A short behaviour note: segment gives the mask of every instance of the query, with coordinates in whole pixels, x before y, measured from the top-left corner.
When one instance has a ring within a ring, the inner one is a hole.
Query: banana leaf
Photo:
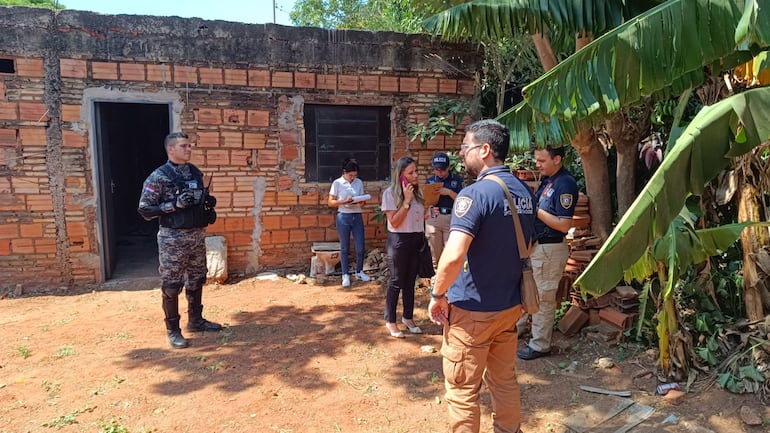
[[[653,95],[676,95],[703,82],[703,66],[710,66],[715,72],[731,68],[752,59],[752,50],[767,50],[770,45],[766,35],[770,30],[770,19],[762,21],[763,15],[754,1],[748,1],[746,10],[740,7],[744,3],[737,0],[671,0],[640,15],[609,31],[560,63],[548,72],[524,88],[525,100],[519,105],[529,105],[532,110],[521,110],[518,105],[498,116],[498,120],[511,128],[530,123],[527,132],[534,135],[537,143],[566,143],[583,127],[601,123],[612,113],[622,108],[638,104],[643,98]],[[739,43],[735,42],[739,31],[744,32]],[[752,24],[744,28],[738,28],[743,21]],[[522,147],[527,144],[516,141],[514,147]],[[545,123],[546,127],[537,128],[538,123]]]
[[[609,291],[622,279],[625,270],[631,268],[656,240],[666,234],[671,223],[681,210],[689,194],[702,195],[705,185],[727,166],[730,158],[744,154],[770,138],[770,88],[759,88],[730,97],[711,106],[704,107],[688,126],[627,212],[623,216],[608,239],[588,266],[575,282],[575,286],[586,292],[596,295],[601,295]]]

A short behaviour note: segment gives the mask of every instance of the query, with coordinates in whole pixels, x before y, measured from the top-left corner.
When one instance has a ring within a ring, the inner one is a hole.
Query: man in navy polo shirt
[[[443,341],[441,350],[451,433],[478,433],[480,426],[479,392],[483,380],[491,395],[494,431],[512,433],[520,431],[520,392],[515,370],[515,357],[518,337],[515,326],[522,314],[520,286],[523,264],[520,258],[511,208],[502,187],[488,177],[496,176],[505,183],[513,199],[527,243],[534,238],[534,196],[526,184],[514,177],[503,163],[507,155],[510,141],[508,128],[494,120],[482,120],[468,125],[461,149],[461,153],[467,172],[478,180],[459,192],[452,213],[450,236],[439,261],[429,312],[432,322],[444,325]]]
[[[538,202],[537,219],[535,223],[537,242],[530,254],[534,278],[536,282],[540,299],[539,312],[532,316],[532,336],[528,344],[520,348],[517,354],[520,359],[531,360],[550,354],[552,334],[556,308],[556,295],[569,254],[569,247],[564,238],[571,226],[578,195],[578,188],[574,177],[563,167],[564,147],[554,148],[549,146],[544,149],[537,149],[534,153],[538,169],[544,177],[536,194]],[[526,325],[526,317],[518,325],[523,329]]]
[[[455,198],[463,186],[463,180],[461,176],[449,171],[450,163],[447,153],[436,153],[433,158],[434,175],[429,177],[426,182],[428,184],[443,183],[443,186],[439,192],[440,196],[436,205],[430,208],[430,215],[426,222],[425,232],[431,251],[433,263],[435,269],[448,239],[450,230],[451,213]]]

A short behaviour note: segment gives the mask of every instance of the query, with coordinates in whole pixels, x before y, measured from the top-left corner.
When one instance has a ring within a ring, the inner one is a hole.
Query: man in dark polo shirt
[[[442,183],[444,185],[439,192],[440,196],[437,203],[429,209],[430,216],[426,221],[425,233],[431,250],[434,269],[438,266],[438,261],[448,240],[450,231],[451,213],[455,198],[463,187],[463,180],[461,176],[449,171],[450,163],[448,155],[440,152],[434,155],[432,163],[435,175],[428,177],[426,184]]]
[[[556,308],[556,294],[569,254],[569,247],[565,241],[565,235],[572,225],[572,219],[578,197],[578,188],[574,177],[563,167],[564,147],[554,148],[549,146],[544,149],[537,149],[534,153],[538,169],[544,177],[535,195],[538,202],[537,217],[535,224],[537,241],[530,255],[533,271],[540,298],[539,312],[533,315],[531,329],[532,336],[529,342],[518,350],[517,356],[523,360],[531,360],[550,354],[552,334]],[[520,328],[526,326],[526,316],[519,323]]]
[[[491,397],[494,432],[515,432],[520,431],[520,393],[515,370],[517,340],[516,324],[522,314],[520,286],[523,264],[520,258],[511,208],[502,187],[490,178],[495,175],[505,183],[519,215],[526,243],[534,237],[534,197],[526,184],[514,177],[503,163],[508,153],[509,141],[508,128],[494,120],[482,120],[468,125],[461,149],[465,169],[478,180],[460,192],[456,198],[452,214],[450,236],[439,261],[429,309],[432,322],[443,325],[442,353],[450,429],[451,433],[478,433],[480,426],[479,394],[482,382],[486,384]]]

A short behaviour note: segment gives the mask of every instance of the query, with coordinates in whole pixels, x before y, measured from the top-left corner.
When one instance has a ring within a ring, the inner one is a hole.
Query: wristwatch
[[[410,207],[410,203],[405,203],[404,202],[403,207],[408,210]]]
[[[436,294],[433,292],[433,288],[431,288],[429,292],[430,296],[435,299],[439,299],[447,297],[446,296],[446,294],[442,294],[440,295]]]

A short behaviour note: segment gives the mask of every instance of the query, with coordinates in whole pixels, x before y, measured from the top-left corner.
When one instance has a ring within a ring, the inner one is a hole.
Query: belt
[[[558,236],[556,237],[544,237],[538,238],[537,242],[540,244],[552,244],[561,243],[565,240],[563,236]]]

